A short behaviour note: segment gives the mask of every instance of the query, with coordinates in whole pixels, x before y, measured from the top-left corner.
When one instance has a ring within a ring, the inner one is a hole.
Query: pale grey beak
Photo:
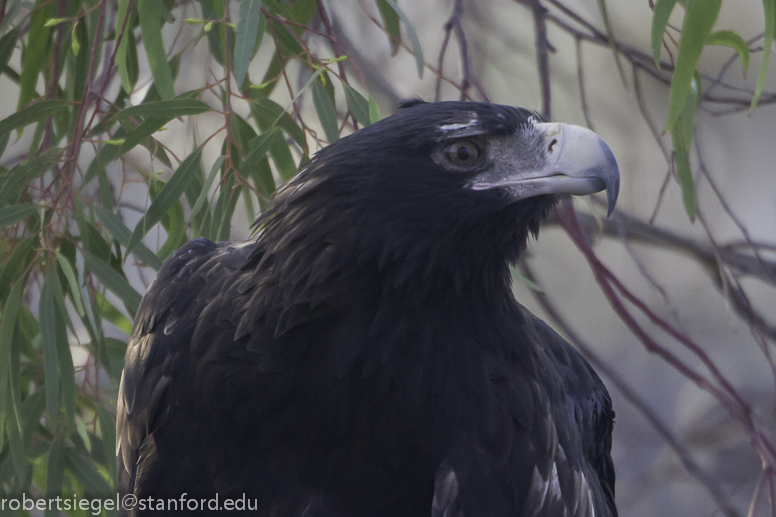
[[[483,190],[493,188],[507,189],[517,200],[545,194],[588,195],[606,190],[608,205],[607,217],[612,213],[617,199],[619,187],[619,170],[615,157],[606,143],[595,133],[585,128],[568,124],[552,123],[534,123],[535,127],[544,138],[544,159],[540,166],[527,170],[519,168],[497,178],[487,175],[475,180],[470,186],[473,190]]]

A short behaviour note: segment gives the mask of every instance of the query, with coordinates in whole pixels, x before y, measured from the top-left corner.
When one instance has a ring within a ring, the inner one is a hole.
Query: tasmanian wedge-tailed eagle
[[[118,476],[121,494],[136,502],[123,515],[230,514],[233,507],[248,515],[291,517],[549,517],[616,516],[611,440],[614,413],[607,390],[589,364],[565,340],[514,300],[509,271],[548,212],[563,195],[586,195],[605,190],[611,213],[619,188],[618,166],[608,146],[595,133],[577,126],[543,122],[529,110],[493,104],[466,102],[416,103],[321,150],[281,189],[257,223],[257,237],[242,243],[192,240],[169,258],[148,290],[137,313],[129,343],[118,402]]]

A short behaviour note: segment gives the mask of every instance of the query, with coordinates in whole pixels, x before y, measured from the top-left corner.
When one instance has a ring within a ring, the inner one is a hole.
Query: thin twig
[[[452,32],[453,26],[449,19],[444,26],[445,35],[444,35],[438,59],[437,67],[440,73],[436,78],[434,102],[437,102],[441,100],[441,87],[443,71],[444,59]]]
[[[593,126],[589,111],[589,108],[585,91],[584,82],[582,55],[581,41],[579,38],[575,38],[578,86],[580,94],[580,99],[581,107],[585,120],[586,124],[589,129],[593,130]]]
[[[530,5],[533,14],[536,46],[537,58],[537,67],[539,75],[541,98],[541,114],[544,120],[551,120],[551,89],[549,63],[549,55],[550,49],[547,37],[547,28],[546,24],[547,10],[541,3],[540,0],[530,0]]]
[[[337,59],[344,55],[339,44],[334,36],[334,32],[328,15],[322,1],[318,0],[318,12],[325,29],[332,51]],[[337,62],[339,73],[339,77],[343,84],[349,85],[343,60]],[[354,130],[357,130],[359,126],[357,121],[349,107],[346,115],[343,119],[343,124],[349,118],[351,119]]]
[[[570,202],[566,201],[555,211],[559,222],[588,260],[599,284],[614,310],[639,339],[649,352],[657,354],[676,370],[694,383],[701,389],[713,395],[731,415],[736,420],[742,425],[756,451],[767,464],[776,466],[776,449],[771,442],[769,435],[754,419],[752,409],[748,403],[732,385],[702,348],[652,311],[649,307],[622,284],[597,257],[590,247],[585,238]],[[617,292],[642,312],[650,321],[696,356],[713,377],[714,383],[681,360],[650,337],[625,307]]]
[[[86,83],[80,104],[77,110],[71,149],[66,160],[64,171],[69,179],[68,184],[72,185],[72,177],[77,167],[78,157],[80,153],[81,145],[88,128],[84,127],[84,123],[89,104],[93,86],[98,49],[101,48],[100,42],[103,36],[102,29],[106,14],[106,0],[101,0],[100,5],[90,59]]]

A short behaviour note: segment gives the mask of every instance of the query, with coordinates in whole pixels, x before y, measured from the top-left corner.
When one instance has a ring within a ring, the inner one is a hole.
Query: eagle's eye
[[[473,165],[479,160],[480,154],[480,149],[475,143],[469,140],[458,140],[444,148],[443,154],[449,163],[455,166],[462,167],[467,167]]]

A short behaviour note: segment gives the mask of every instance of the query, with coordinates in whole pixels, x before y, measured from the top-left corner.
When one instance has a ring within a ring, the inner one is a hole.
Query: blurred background
[[[776,15],[772,0],[679,1],[655,43],[653,15],[673,2],[645,0],[362,0],[145,2],[141,1],[0,2],[0,175],[1,254],[0,397],[1,422],[0,482],[6,494],[110,493],[115,480],[112,429],[121,363],[135,307],[162,260],[189,238],[248,239],[252,222],[276,188],[325,143],[395,111],[400,99],[450,100],[471,99],[527,107],[550,119],[590,127],[607,141],[619,162],[622,180],[616,212],[606,220],[604,199],[574,201],[580,228],[556,212],[513,275],[517,299],[560,331],[591,360],[612,394],[617,415],[613,447],[620,515],[776,515],[776,361],[776,72],[762,51],[772,44]],[[685,34],[700,35],[699,58],[681,58]],[[681,130],[663,131],[674,102],[682,112]],[[672,101],[680,72],[691,79],[689,94]],[[752,98],[760,88],[759,104],[751,110]]]

